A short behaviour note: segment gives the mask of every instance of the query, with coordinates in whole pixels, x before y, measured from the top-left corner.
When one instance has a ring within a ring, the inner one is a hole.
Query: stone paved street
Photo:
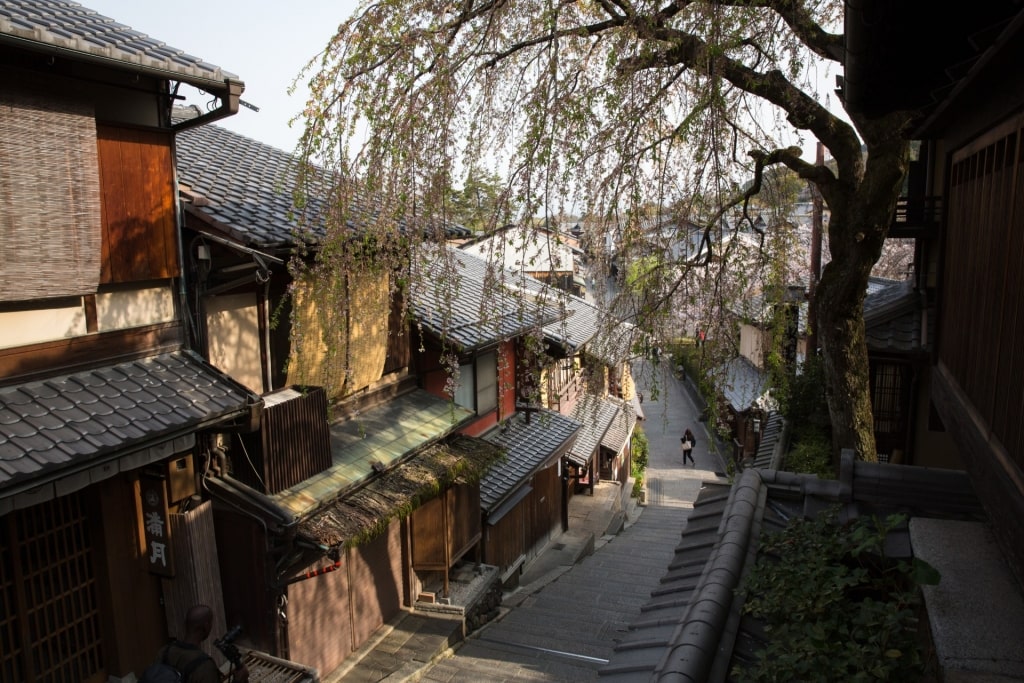
[[[606,661],[620,636],[663,575],[703,480],[714,479],[722,468],[717,455],[708,451],[708,439],[695,406],[674,376],[663,378],[657,401],[642,380],[640,388],[647,397],[643,405],[646,419],[642,424],[651,445],[647,507],[637,508],[628,516],[626,529],[614,536],[606,536],[595,543],[595,552],[529,597],[515,601],[502,618],[470,637],[451,657],[442,660],[423,673],[422,681],[596,681],[598,668]],[[696,465],[683,467],[679,439],[687,425],[697,434]]]

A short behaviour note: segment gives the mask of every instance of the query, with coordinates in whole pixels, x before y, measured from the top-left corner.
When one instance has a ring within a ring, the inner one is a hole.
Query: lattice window
[[[13,513],[0,520],[0,675],[0,679],[30,683],[104,680],[101,626],[90,540],[81,497],[74,494]]]
[[[874,425],[876,433],[895,434],[902,432],[904,419],[903,408],[903,370],[900,365],[890,364],[880,364],[874,368],[872,382]]]

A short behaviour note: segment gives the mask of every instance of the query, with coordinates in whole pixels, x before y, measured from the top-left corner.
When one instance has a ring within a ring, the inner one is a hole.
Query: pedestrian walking
[[[688,427],[681,439],[683,455],[683,463],[685,467],[688,459],[695,467],[695,461],[693,457],[692,452],[696,442],[693,433]]]

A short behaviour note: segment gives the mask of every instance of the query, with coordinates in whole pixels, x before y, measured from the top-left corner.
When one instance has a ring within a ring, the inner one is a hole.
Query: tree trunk
[[[823,271],[814,302],[818,318],[818,332],[826,381],[826,392],[832,427],[833,458],[837,465],[841,449],[852,448],[859,459],[876,461],[870,378],[863,310],[868,280],[873,266],[879,257],[901,189],[906,166],[908,144],[898,134],[901,128],[896,121],[875,121],[857,126],[867,141],[868,155],[860,181],[846,182],[841,176],[838,183],[823,191],[832,212],[828,228],[831,259]]]

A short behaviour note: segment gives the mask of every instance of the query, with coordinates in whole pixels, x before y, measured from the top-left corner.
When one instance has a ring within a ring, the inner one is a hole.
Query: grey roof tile
[[[85,58],[104,58],[128,70],[142,70],[166,73],[183,81],[197,85],[212,83],[223,84],[226,79],[238,80],[237,76],[122,24],[70,0],[5,0],[0,10],[0,36],[38,45],[40,49],[78,54]]]
[[[0,496],[7,488],[29,483],[35,476],[48,475],[58,476],[66,465],[84,466],[93,458],[116,454],[121,448],[144,447],[147,442],[159,442],[184,429],[201,426],[244,414],[259,398],[214,369],[191,352],[180,351],[28,383],[0,388],[0,460],[4,461],[0,475]]]
[[[549,410],[538,410],[527,419],[526,413],[520,412],[509,418],[502,426],[484,435],[484,439],[501,447],[506,450],[506,460],[493,467],[481,480],[481,507],[486,512],[492,511],[538,469],[544,465],[573,439],[581,425],[570,418]]]
[[[300,183],[297,160],[292,154],[215,125],[204,125],[181,131],[176,137],[176,157],[181,188],[207,201],[185,204],[189,213],[214,224],[217,229],[243,244],[254,248],[270,250],[289,249],[303,243],[317,243],[325,234],[325,207],[330,188],[327,177],[306,178],[311,187],[306,205],[300,209],[293,199]],[[352,205],[349,226],[354,230],[375,219],[377,212],[371,203],[364,199]],[[452,234],[462,234],[463,229],[451,226]]]
[[[503,274],[482,259],[454,248],[448,247],[437,251],[429,262],[418,265],[427,269],[415,280],[410,305],[419,323],[429,332],[464,351],[476,349],[535,330],[562,317],[562,313],[553,300],[522,295],[520,276],[510,275],[509,279],[502,281]],[[443,287],[427,286],[426,282],[443,283]]]
[[[743,412],[754,406],[768,407],[769,403],[767,392],[767,376],[743,356],[738,356],[716,368],[715,373],[718,378],[716,384],[721,390],[725,398],[736,412]]]
[[[632,434],[637,420],[637,414],[630,404],[623,402],[620,409],[611,423],[607,432],[601,440],[601,446],[606,448],[618,454],[623,448]]]
[[[571,461],[581,466],[585,466],[596,452],[598,447],[621,410],[626,407],[625,403],[616,399],[589,394],[584,394],[573,408],[571,416],[582,425],[578,438],[570,450],[568,456]]]
[[[879,352],[887,351],[910,352],[922,350],[922,304],[921,295],[915,291],[911,280],[896,282],[869,292],[864,303],[865,333],[869,350]]]

